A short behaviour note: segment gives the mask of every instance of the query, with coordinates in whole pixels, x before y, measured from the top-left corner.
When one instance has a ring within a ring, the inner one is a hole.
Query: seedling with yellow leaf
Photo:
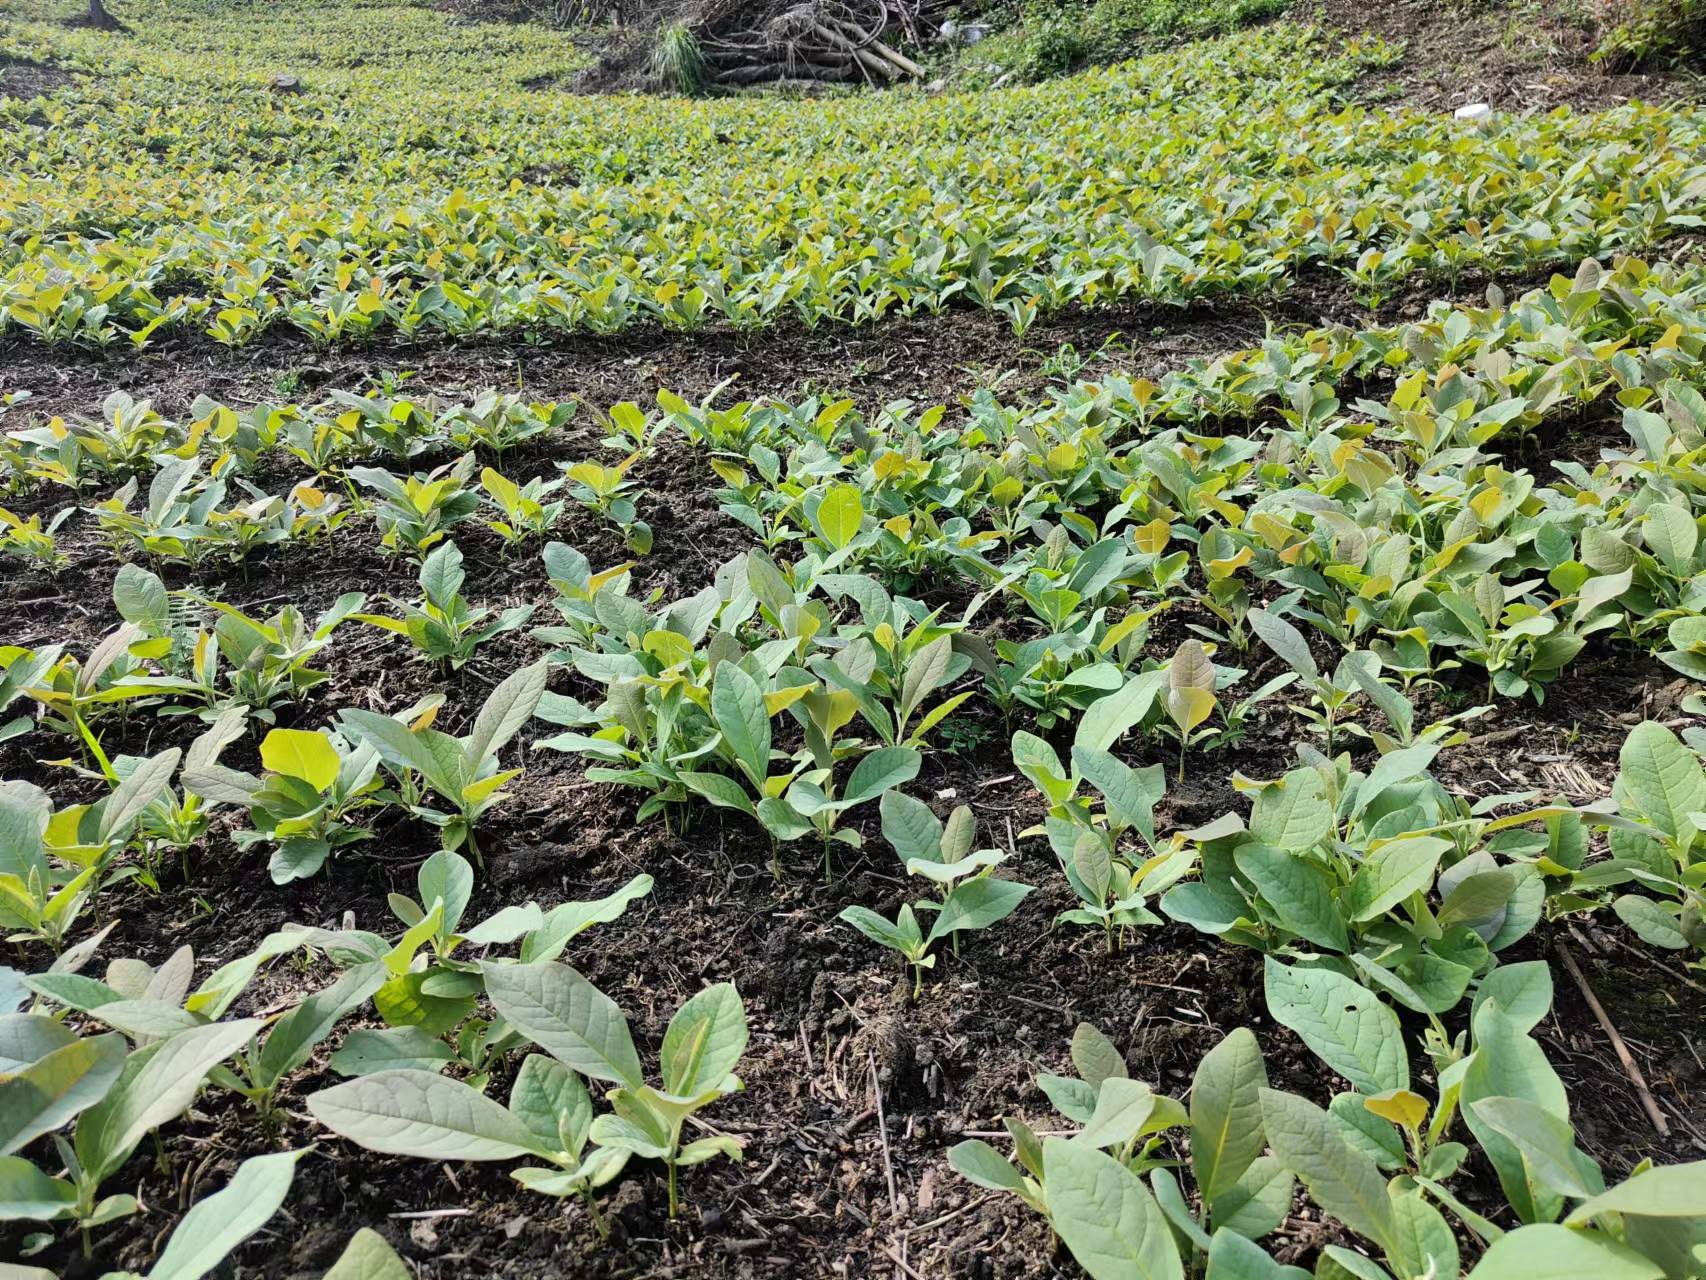
[[[386,548],[406,547],[420,559],[458,523],[471,517],[479,508],[480,494],[465,487],[475,464],[474,454],[469,453],[430,472],[402,477],[377,467],[351,467],[346,473],[349,479],[375,491],[380,497],[374,513]]]
[[[217,763],[217,757],[230,740],[214,743],[183,776],[183,788],[208,802],[228,804],[247,809],[252,826],[233,835],[241,849],[264,843],[273,845],[268,869],[274,883],[283,884],[316,874],[335,851],[371,837],[372,831],[353,822],[354,815],[379,803],[378,750],[328,730],[272,729],[259,744],[263,774],[258,777]]]
[[[1164,707],[1174,735],[1179,740],[1178,777],[1182,782],[1186,752],[1190,744],[1197,739],[1197,731],[1218,709],[1216,670],[1202,642],[1193,639],[1182,642],[1169,662]]]
[[[649,553],[652,543],[650,526],[638,519],[632,495],[638,490],[637,482],[627,478],[629,471],[642,455],[637,452],[610,466],[592,460],[558,464],[570,486],[570,495],[589,509],[599,513],[619,527],[629,548],[638,554]]]
[[[539,476],[519,485],[490,466],[481,472],[481,487],[502,518],[486,520],[486,524],[512,548],[531,538],[543,538],[561,517],[564,501],[546,502],[546,498],[561,486],[562,478],[549,482]]]
[[[459,669],[473,658],[479,647],[497,635],[522,628],[532,616],[533,605],[517,605],[498,613],[489,607],[470,604],[460,593],[465,580],[462,552],[454,541],[441,542],[422,562],[419,578],[421,596],[417,603],[388,598],[402,617],[365,613],[351,614],[352,619],[406,636],[425,658]]]
[[[60,548],[55,535],[77,508],[63,507],[45,522],[39,512],[23,518],[0,506],[0,555],[10,556],[40,571],[54,571],[64,566],[69,558]]]
[[[395,718],[359,708],[340,711],[339,722],[348,736],[371,747],[395,776],[413,775],[445,808],[422,801],[409,805],[412,813],[442,831],[443,848],[454,851],[466,845],[483,868],[483,858],[474,833],[477,820],[507,796],[500,788],[521,775],[521,768],[502,769],[498,755],[533,716],[547,687],[548,665],[543,660],[514,672],[491,691],[466,736],[454,737],[423,724],[413,727]]]

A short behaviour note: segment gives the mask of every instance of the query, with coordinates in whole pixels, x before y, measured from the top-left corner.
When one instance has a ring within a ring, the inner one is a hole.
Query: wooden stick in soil
[[[912,1280],[926,1280],[923,1276],[906,1262],[891,1245],[886,1244],[882,1246],[884,1252],[897,1267],[901,1271]]]
[[[881,1095],[881,1087],[873,1052],[868,1051],[868,1061],[871,1083],[878,1122],[888,1195],[892,1218],[898,1221],[898,1199],[895,1179],[886,1129],[886,1120]]]
[[[1563,964],[1578,988],[1610,1042],[1627,1076],[1634,1086],[1644,1109],[1656,1132],[1662,1137],[1668,1137],[1670,1132],[1668,1122],[1657,1105],[1640,1069],[1568,948],[1560,940],[1555,948]]]

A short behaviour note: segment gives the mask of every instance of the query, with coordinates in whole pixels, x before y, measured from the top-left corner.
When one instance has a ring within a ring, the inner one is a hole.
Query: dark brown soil
[[[1404,45],[1404,57],[1395,67],[1367,73],[1356,88],[1363,100],[1448,112],[1469,103],[1485,103],[1503,112],[1547,111],[1564,104],[1579,110],[1603,109],[1634,99],[1649,102],[1700,99],[1703,90],[1699,67],[1658,68],[1632,73],[1614,72],[1590,61],[1596,35],[1592,20],[1582,15],[1585,6],[1575,0],[1321,0],[1317,8],[1331,24],[1349,35],[1372,34]]]
[[[554,333],[462,340],[438,339],[322,347],[280,324],[238,349],[192,332],[158,336],[141,350],[109,353],[0,336],[0,393],[30,393],[1,418],[9,430],[54,416],[95,415],[112,390],[123,390],[169,417],[181,420],[199,395],[227,404],[313,403],[326,388],[355,389],[407,374],[403,394],[450,396],[496,385],[542,399],[577,399],[600,411],[626,399],[650,409],[660,387],[695,400],[731,378],[722,400],[818,392],[852,395],[867,412],[895,400],[950,404],[984,387],[1010,400],[1034,394],[1050,381],[1110,372],[1154,378],[1189,361],[1255,345],[1273,327],[1387,324],[1420,317],[1431,300],[1482,300],[1490,278],[1470,271],[1454,284],[1418,277],[1394,296],[1372,307],[1339,275],[1318,268],[1270,295],[1225,295],[1180,307],[1135,300],[1093,309],[1075,305],[1039,321],[1021,338],[999,314],[967,306],[860,327],[830,324],[811,329],[786,326],[744,331],[723,327],[687,335],[647,324],[613,337]],[[1495,280],[1510,297],[1576,265],[1562,263]],[[1691,233],[1656,246],[1649,258],[1684,261],[1696,255],[1699,240]]]
[[[46,95],[72,81],[72,75],[62,69],[29,60],[0,55],[0,100],[9,98],[24,101]]]
[[[12,415],[35,418],[95,413],[110,390],[123,389],[170,417],[185,414],[198,394],[231,403],[314,401],[322,388],[358,388],[382,375],[409,372],[408,395],[498,386],[542,398],[581,399],[601,410],[623,399],[651,408],[660,387],[696,400],[727,379],[735,379],[724,400],[818,390],[854,394],[867,409],[904,397],[923,403],[950,402],[985,385],[1009,395],[1042,385],[1042,361],[1068,343],[1087,358],[1111,343],[1108,354],[1118,368],[1157,374],[1189,359],[1258,342],[1268,321],[1309,324],[1352,303],[1346,291],[1329,282],[1318,291],[1296,291],[1265,301],[1229,300],[1185,309],[1138,304],[1095,310],[1075,309],[1039,323],[1021,340],[1002,316],[971,309],[856,328],[840,326],[709,332],[695,337],[644,326],[615,337],[549,335],[537,343],[513,340],[437,341],[323,349],[280,327],[237,350],[191,334],[151,344],[141,354],[117,360],[75,349],[0,338],[0,392],[31,391]]]

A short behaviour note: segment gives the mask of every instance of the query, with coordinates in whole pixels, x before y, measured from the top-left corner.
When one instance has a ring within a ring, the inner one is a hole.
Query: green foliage
[[[650,72],[655,83],[664,90],[686,97],[697,96],[705,92],[710,82],[710,70],[694,32],[684,24],[674,23],[663,27],[657,32],[650,62]]]
[[[913,1000],[920,998],[923,970],[935,968],[934,944],[951,937],[957,953],[960,933],[986,929],[1011,915],[1033,887],[989,875],[1007,856],[996,850],[972,851],[977,826],[970,807],[957,806],[945,826],[925,804],[895,789],[884,793],[880,803],[883,836],[903,862],[908,874],[923,876],[943,894],[942,899],[903,904],[893,922],[866,907],[855,905],[845,908],[838,917],[872,940],[899,952],[913,968]],[[934,920],[926,933],[916,919],[920,912],[931,914]]]
[[[1619,69],[1678,63],[1706,48],[1706,6],[1695,0],[1600,0],[1596,16],[1598,29],[1593,59]]]
[[[229,741],[219,742],[192,767],[185,768],[184,791],[209,801],[246,808],[253,829],[237,832],[233,838],[241,848],[264,842],[274,846],[268,869],[274,883],[283,884],[317,874],[334,851],[372,837],[372,831],[351,820],[363,810],[380,803],[378,773],[379,749],[327,730],[272,729],[260,743],[260,758],[266,773],[260,778],[216,763],[218,754]]]
[[[512,673],[491,691],[466,736],[454,737],[430,727],[430,713],[413,722],[358,708],[345,709],[339,719],[349,737],[373,751],[397,780],[399,790],[384,797],[404,803],[413,813],[442,831],[443,848],[453,851],[466,845],[483,865],[474,830],[477,820],[506,797],[501,788],[522,774],[520,768],[502,769],[497,757],[532,717],[544,694],[548,671],[541,661]],[[428,803],[430,797],[446,808]]]
[[[1206,294],[1264,291],[1316,263],[1383,293],[1427,268],[1519,273],[1541,264],[1637,247],[1681,228],[1670,219],[1698,176],[1698,123],[1688,111],[1633,105],[1592,117],[1523,116],[1503,124],[1500,147],[1475,146],[1448,120],[1343,104],[1334,92],[1392,51],[1280,23],[1012,94],[856,95],[829,102],[777,102],[755,117],[742,102],[583,98],[526,91],[520,79],[561,73],[581,56],[539,32],[503,32],[526,53],[509,61],[414,5],[386,3],[350,15],[316,0],[299,0],[305,21],[261,25],[237,11],[154,20],[126,45],[126,93],[104,94],[97,75],[59,90],[39,125],[18,112],[0,138],[0,331],[105,347],[200,332],[235,346],[281,324],[322,343],[556,329],[612,333],[650,322],[681,329],[938,312],[961,298],[1026,326],[1043,313],[1135,295],[1182,303]],[[1135,35],[1210,32],[1272,11],[1270,0],[1103,0],[1057,10],[1038,26],[1038,60],[1057,66],[1081,56],[1084,32],[1125,56]],[[111,40],[50,21],[33,0],[14,0],[27,14],[7,37],[14,53],[73,67],[110,68]],[[313,66],[301,94],[282,101],[264,87],[279,65]],[[126,228],[122,254],[85,230],[91,209]],[[403,58],[417,92],[402,104],[393,91]],[[352,51],[376,45],[384,55],[351,69]],[[320,35],[373,24],[385,35]],[[918,163],[871,164],[897,150]]]
[[[1087,4],[1071,0],[1033,0],[1023,6],[1013,30],[1000,32],[975,46],[966,57],[979,62],[987,61],[1028,83],[1066,74],[1086,65],[1120,61],[1159,43],[1222,34],[1245,24],[1277,16],[1289,8],[1292,0],[1094,0]]]
[[[962,1142],[948,1153],[951,1167],[980,1187],[1013,1194],[1044,1217],[1086,1272],[1099,1280],[1186,1276],[1206,1265],[1208,1275],[1301,1280],[1309,1273],[1276,1263],[1258,1242],[1288,1219],[1297,1182],[1322,1213],[1384,1256],[1388,1271],[1340,1244],[1324,1248],[1315,1275],[1437,1277],[1462,1275],[1458,1231],[1491,1245],[1468,1275],[1490,1280],[1536,1275],[1659,1277],[1670,1273],[1697,1275],[1697,1263],[1683,1260],[1706,1220],[1706,1162],[1643,1169],[1608,1192],[1598,1166],[1577,1148],[1555,1075],[1526,1031],[1551,1000],[1548,983],[1531,1018],[1508,1013],[1491,994],[1475,1011],[1475,1052],[1440,1077],[1451,1099],[1436,1109],[1406,1088],[1339,1096],[1326,1111],[1298,1095],[1270,1089],[1256,1039],[1247,1028],[1232,1032],[1203,1057],[1194,1076],[1189,1111],[1128,1077],[1122,1055],[1100,1032],[1082,1023],[1072,1039],[1072,1058],[1079,1077],[1042,1076],[1038,1083],[1076,1131],[1042,1139],[1024,1122],[1008,1117],[1015,1164],[980,1139]],[[1455,1117],[1459,1090],[1465,1118],[1526,1225],[1507,1233],[1465,1206],[1448,1187],[1467,1149],[1441,1139]],[[1177,1128],[1188,1134],[1197,1197],[1187,1198],[1168,1161],[1153,1158],[1164,1133]],[[1562,1226],[1555,1221],[1571,1201],[1577,1202]]]
[[[403,618],[371,614],[352,614],[353,618],[407,637],[423,656],[457,670],[473,658],[478,647],[495,636],[524,627],[533,614],[533,605],[517,605],[496,614],[490,607],[471,605],[460,593],[466,580],[462,552],[453,540],[439,543],[422,561],[419,576],[421,595],[417,603],[391,599]]]
[[[342,1136],[379,1151],[439,1160],[545,1159],[547,1166],[523,1166],[512,1175],[525,1186],[546,1195],[580,1195],[592,1206],[592,1192],[615,1177],[630,1157],[663,1160],[668,1170],[670,1215],[677,1213],[677,1169],[724,1155],[739,1159],[740,1145],[729,1137],[709,1137],[682,1144],[682,1128],[693,1115],[743,1085],[733,1071],[746,1048],[747,1027],[741,999],[730,984],[713,985],[687,1001],[671,1020],[660,1051],[662,1088],[647,1083],[625,1018],[613,1002],[571,967],[541,961],[533,964],[481,966],[487,994],[508,1024],[551,1056],[530,1055],[518,1071],[507,1108],[469,1086],[432,1072],[406,1068],[369,1073],[311,1096],[307,1105],[316,1118]],[[616,1085],[609,1095],[612,1112],[597,1115],[582,1078]]]

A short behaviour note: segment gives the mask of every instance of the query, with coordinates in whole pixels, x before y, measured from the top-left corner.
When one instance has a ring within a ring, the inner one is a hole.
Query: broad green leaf
[[[1090,1023],[1082,1022],[1075,1028],[1070,1048],[1072,1062],[1081,1079],[1094,1089],[1099,1089],[1105,1080],[1126,1077],[1128,1073],[1123,1056],[1108,1038]]]
[[[819,502],[816,515],[819,531],[832,548],[839,551],[850,545],[859,532],[864,513],[859,486],[850,483],[831,486]]]
[[[1293,1267],[1282,1266],[1271,1258],[1266,1251],[1249,1239],[1233,1231],[1222,1229],[1213,1235],[1207,1255],[1206,1280],[1308,1280],[1308,1273]]]
[[[455,934],[473,890],[474,869],[467,859],[452,851],[440,849],[424,861],[417,873],[417,886],[420,897],[419,905],[430,911],[435,902],[443,903],[439,926],[445,934]]]
[[[711,698],[712,717],[728,748],[754,787],[761,786],[768,773],[768,764],[772,738],[769,717],[761,689],[753,678],[733,662],[723,662],[717,667]]]
[[[1010,915],[1033,890],[1033,886],[988,876],[981,876],[962,882],[950,892],[936,918],[929,935],[931,940],[939,939],[957,931],[987,928]]]
[[[1697,757],[1667,728],[1653,721],[1644,721],[1631,731],[1620,750],[1617,786],[1640,814],[1671,839],[1684,838],[1696,830],[1688,815],[1706,809],[1706,776]]]
[[[1349,920],[1363,922],[1375,919],[1416,893],[1424,892],[1431,887],[1440,857],[1451,845],[1443,838],[1428,836],[1408,836],[1385,843],[1366,859],[1340,897],[1339,908]]]
[[[682,770],[678,776],[683,784],[691,791],[701,796],[717,807],[731,808],[752,816],[755,812],[753,802],[738,782],[720,773]]]
[[[78,1041],[76,1033],[54,1018],[39,1014],[0,1014],[0,1077],[11,1075],[36,1062],[51,1053]]]
[[[1525,1226],[1496,1239],[1470,1273],[1468,1280],[1660,1280],[1664,1273],[1661,1267],[1622,1245],[1599,1235],[1552,1224]]]
[[[1501,965],[1483,978],[1477,990],[1472,1007],[1472,1015],[1486,1001],[1492,1001],[1519,1032],[1528,1032],[1542,1021],[1551,1007],[1554,993],[1550,969],[1544,960]]]
[[[136,564],[123,564],[115,575],[112,592],[114,606],[122,619],[137,626],[150,635],[159,635],[170,632],[171,624],[170,600],[166,587],[158,575]]]
[[[525,1124],[494,1100],[463,1083],[431,1072],[412,1070],[389,1070],[359,1077],[308,1096],[307,1109],[322,1124],[343,1137],[377,1152],[438,1160],[506,1160],[542,1153],[542,1144]]]
[[[1350,948],[1345,925],[1332,896],[1332,888],[1325,872],[1305,857],[1268,844],[1244,844],[1234,852],[1234,862],[1240,874],[1249,882],[1270,908],[1279,926],[1321,947],[1342,953]]]
[[[76,1188],[68,1181],[51,1177],[22,1156],[0,1156],[0,1222],[22,1220],[49,1220],[72,1213],[78,1202]]]
[[[678,1097],[693,1097],[718,1088],[735,1069],[748,1044],[748,1027],[742,1000],[733,984],[721,983],[705,988],[684,1003],[670,1022],[659,1054],[665,1092]]]
[[[1157,1102],[1154,1092],[1147,1084],[1124,1077],[1116,1077],[1105,1081],[1097,1091],[1095,1108],[1090,1119],[1074,1140],[1097,1148],[1122,1147],[1141,1132],[1155,1110]]]
[[[1579,1206],[1566,1221],[1571,1225],[1584,1224],[1598,1214],[1610,1212],[1642,1217],[1706,1218],[1706,1160],[1686,1163],[1656,1166],[1639,1173]]]
[[[1485,1099],[1509,1097],[1525,1100],[1568,1122],[1570,1105],[1563,1085],[1542,1050],[1520,1023],[1506,1016],[1496,1003],[1486,1002],[1472,1012],[1472,1026],[1475,1051],[1469,1059],[1459,1090],[1464,1119],[1491,1161],[1508,1201],[1522,1222],[1548,1222],[1556,1218],[1563,1200],[1532,1176],[1522,1152],[1491,1125],[1480,1119],[1476,1104]]]
[[[547,686],[549,667],[547,661],[541,661],[514,672],[495,687],[484,703],[466,740],[464,754],[471,775],[477,773],[482,762],[500,751],[534,714]]]
[[[1453,1231],[1441,1213],[1417,1191],[1391,1195],[1393,1235],[1386,1251],[1395,1270],[1402,1277],[1454,1277],[1459,1275],[1459,1250]]]
[[[592,1079],[636,1087],[643,1085],[643,1071],[625,1018],[616,1004],[576,970],[554,962],[522,965],[482,964],[487,993],[495,1008],[513,1027],[560,1061]]]
[[[401,722],[388,716],[356,708],[340,712],[340,719],[348,724],[350,731],[363,740],[369,742],[389,760],[422,773],[434,787],[444,793],[459,788],[459,780],[446,774],[437,756],[430,747],[425,736],[430,730],[413,731]]]
[[[1367,989],[1331,969],[1283,965],[1271,956],[1265,959],[1266,1006],[1277,1021],[1297,1033],[1318,1056],[1359,1090],[1369,1094],[1410,1087],[1405,1037],[1394,1013]]]
[[[353,1076],[395,1069],[431,1070],[454,1059],[454,1052],[441,1040],[417,1026],[401,1026],[379,1029],[359,1029],[349,1033],[338,1050],[332,1054],[328,1066],[340,1075]]]
[[[259,1057],[261,1083],[272,1084],[304,1064],[317,1046],[346,1014],[364,1004],[386,980],[386,968],[379,962],[368,962],[345,971],[335,982],[303,1000],[275,1023],[267,1036]]]
[[[1260,1093],[1263,1123],[1268,1142],[1277,1158],[1306,1184],[1314,1201],[1328,1214],[1337,1218],[1353,1231],[1389,1251],[1396,1227],[1385,1179],[1372,1161],[1347,1145],[1339,1135],[1326,1112],[1295,1095],[1264,1089]]]
[[[1078,721],[1074,743],[1094,750],[1107,750],[1146,716],[1166,682],[1166,669],[1157,668],[1132,677],[1120,688],[1094,701]]]
[[[1328,1111],[1340,1135],[1352,1148],[1361,1152],[1383,1170],[1389,1172],[1408,1166],[1409,1157],[1404,1138],[1392,1121],[1376,1114],[1365,1105],[1370,1100],[1360,1093],[1348,1092],[1335,1095],[1329,1103]],[[1406,1090],[1376,1096],[1388,1098],[1414,1096]]]
[[[928,695],[946,680],[953,658],[952,636],[943,635],[927,644],[912,657],[904,676],[899,702],[899,720],[903,723],[909,721],[912,714]]]
[[[117,786],[101,807],[100,836],[104,839],[116,839],[128,833],[131,825],[167,790],[182,753],[179,748],[173,747],[144,760]]]
[[[1024,1176],[1022,1171],[1002,1156],[985,1141],[972,1139],[960,1142],[950,1149],[948,1156],[951,1167],[975,1184],[988,1189],[1015,1192],[1023,1188]]]
[[[900,927],[868,908],[855,904],[842,909],[837,918],[851,925],[866,937],[880,944],[905,953],[911,950],[917,943],[906,935]]]
[[[322,1280],[414,1280],[414,1274],[379,1233],[370,1228],[362,1228],[356,1233],[332,1267]]]
[[[1685,950],[1690,945],[1683,929],[1680,915],[1675,906],[1638,894],[1624,894],[1613,900],[1613,909],[1618,918],[1649,945],[1668,950]]]
[[[1050,1137],[1044,1141],[1044,1184],[1049,1216],[1056,1233],[1092,1280],[1184,1280],[1184,1271],[1171,1230],[1158,1206],[1137,1176],[1113,1158],[1091,1146]]]
[[[242,1162],[226,1187],[194,1205],[175,1228],[161,1256],[147,1274],[149,1280],[198,1280],[215,1269],[234,1248],[265,1225],[282,1206],[292,1183],[297,1161],[307,1153],[307,1149],[252,1157]]]
[[[911,857],[939,861],[943,829],[942,825],[928,805],[897,790],[891,789],[883,794],[879,808],[883,836],[903,862]]]
[[[1605,1187],[1598,1166],[1576,1147],[1574,1131],[1566,1120],[1522,1098],[1490,1097],[1471,1103],[1476,1118],[1503,1136],[1521,1153],[1534,1177],[1548,1189],[1561,1196],[1586,1200],[1598,1195]]]
[[[594,1115],[593,1101],[579,1074],[554,1059],[542,1054],[530,1054],[523,1061],[513,1083],[509,1100],[509,1111],[529,1128],[544,1150],[559,1149],[578,1157]]]
[[[1253,1032],[1241,1026],[1227,1035],[1205,1055],[1196,1068],[1190,1099],[1191,1161],[1198,1189],[1213,1212],[1218,1197],[1235,1185],[1266,1145],[1261,1124],[1260,1092],[1268,1083],[1261,1052]]]
[[[921,754],[910,747],[882,747],[862,758],[853,770],[842,798],[842,805],[849,806],[871,799],[888,789],[913,780],[917,775],[922,762]]]
[[[119,1076],[100,1103],[84,1112],[76,1125],[74,1146],[86,1172],[100,1180],[118,1168],[147,1133],[179,1115],[191,1105],[208,1072],[247,1044],[265,1026],[262,1019],[249,1018],[186,1030],[130,1054]]]
[[[1305,768],[1292,771],[1277,783],[1264,788],[1254,799],[1250,820],[1250,833],[1258,842],[1285,850],[1299,852],[1312,849],[1332,831],[1334,819],[1333,809],[1323,793],[1320,775],[1314,769]]]
[[[652,876],[642,873],[633,877],[620,888],[600,899],[562,904],[548,912],[538,930],[523,941],[520,958],[524,964],[556,959],[573,939],[596,924],[609,923],[621,917],[631,903],[649,894],[654,884]]]
[[[1246,620],[1250,628],[1262,642],[1306,680],[1319,679],[1319,669],[1304,637],[1291,623],[1262,609],[1253,609],[1248,614]]]
[[[1217,1197],[1213,1205],[1212,1225],[1218,1229],[1230,1230],[1252,1239],[1260,1239],[1278,1228],[1291,1213],[1295,1176],[1277,1159],[1266,1154],[1257,1157],[1237,1181]]]
[[[87,1109],[100,1102],[123,1070],[126,1046],[122,1036],[108,1034],[73,1041],[49,1052],[14,1074],[0,1075],[0,1155],[9,1155],[24,1148],[36,1138],[56,1130]]]

